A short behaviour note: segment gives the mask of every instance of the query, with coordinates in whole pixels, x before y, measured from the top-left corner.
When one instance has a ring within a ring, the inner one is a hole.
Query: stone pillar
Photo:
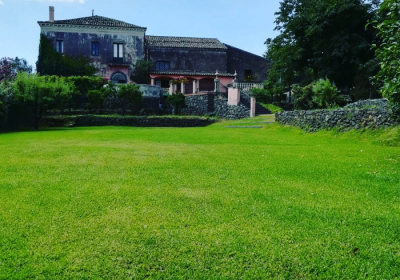
[[[217,77],[215,80],[214,78],[214,92],[219,92],[220,85],[220,81]]]
[[[185,83],[181,83],[181,91],[184,95],[185,93]]]
[[[200,79],[197,80],[197,85],[196,92],[199,93],[200,91]]]
[[[177,89],[177,84],[173,84],[173,93],[176,93]]]
[[[251,97],[250,100],[250,117],[255,117],[256,102],[256,98],[255,97]]]
[[[170,85],[169,89],[169,93],[170,95],[173,94],[174,90],[173,86],[174,88],[174,83],[173,85],[172,80],[170,80],[169,85]]]
[[[197,91],[196,92],[197,86],[197,84],[195,78],[193,81],[193,88],[192,92],[194,95]]]
[[[235,106],[239,105],[240,101],[240,90],[235,88],[229,87],[228,90],[228,100],[227,104],[230,105]]]
[[[155,79],[153,78],[151,78],[151,85],[153,85],[154,87],[155,83]]]

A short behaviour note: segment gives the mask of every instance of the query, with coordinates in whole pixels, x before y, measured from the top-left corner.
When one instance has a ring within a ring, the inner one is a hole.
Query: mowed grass
[[[71,279],[75,278],[132,279],[152,278],[169,279],[398,279],[400,275],[400,165],[399,128],[388,131],[337,133],[332,132],[306,133],[298,129],[266,123],[272,120],[267,117],[220,123],[205,128],[147,128],[113,127],[72,128],[0,134],[0,279]],[[248,126],[263,125],[262,129],[232,128],[227,126]]]

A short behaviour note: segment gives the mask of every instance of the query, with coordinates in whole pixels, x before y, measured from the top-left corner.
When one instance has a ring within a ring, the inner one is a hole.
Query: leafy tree
[[[312,83],[306,86],[302,87],[298,85],[294,85],[292,89],[292,90],[294,98],[293,104],[294,102],[294,109],[299,110],[308,110],[317,109],[318,105],[315,100],[314,97],[313,87],[315,83]]]
[[[138,84],[148,84],[149,80],[149,73],[154,69],[154,65],[152,62],[143,60],[138,60],[133,66],[133,71],[131,76],[131,80]]]
[[[257,88],[253,88],[251,91],[251,95],[256,98],[257,102],[267,103],[267,104],[272,102],[271,96],[270,95],[268,91],[264,89]]]
[[[61,108],[66,105],[66,104],[71,97],[74,88],[72,83],[68,82],[63,78],[55,76],[41,76],[37,74],[19,73],[14,83],[14,93],[16,101],[26,105],[30,108],[32,114],[33,122],[35,130],[38,130],[39,126],[39,122],[45,110],[52,108]]]
[[[276,30],[282,32],[277,37],[266,41],[267,49],[266,56],[272,60],[272,67],[268,72],[267,89],[275,96],[279,92],[295,83],[305,85],[321,78],[326,77],[333,81],[341,90],[348,90],[353,86],[354,78],[359,71],[359,67],[374,58],[371,46],[374,36],[374,31],[371,27],[365,30],[366,21],[373,19],[375,15],[376,1],[368,2],[361,0],[283,0],[280,9],[276,14]]]
[[[140,90],[139,86],[138,86],[134,84],[127,84],[119,87],[117,94],[120,100],[120,108],[122,109],[122,113],[125,114],[126,110],[129,109],[133,111],[134,112],[139,112],[139,110],[142,104],[142,93]]]
[[[89,90],[87,94],[89,108],[99,110],[101,107],[104,101],[104,91],[100,90]]]
[[[381,44],[376,50],[376,54],[380,61],[381,69],[375,78],[378,81],[382,81],[383,85],[381,89],[382,94],[389,99],[394,113],[400,116],[400,3],[396,0],[383,0],[379,10],[383,20],[377,26],[378,36],[381,40]]]
[[[28,64],[26,60],[22,58],[23,59],[21,59],[17,57],[15,58],[4,57],[0,59],[0,82],[1,82],[6,79],[10,79],[14,78],[17,74],[19,72],[24,72],[31,73],[32,71],[32,66]]]
[[[38,60],[36,64],[37,68],[37,72],[43,75],[48,75],[65,76],[63,77],[72,76],[93,76],[97,70],[92,66],[90,64],[90,59],[82,57],[75,57],[58,53],[53,47],[50,40],[43,34],[40,35],[39,53]]]
[[[185,99],[185,95],[182,93],[175,93],[171,95],[168,95],[167,99],[168,103],[172,105],[173,107],[173,113],[179,115],[180,113],[181,108],[183,108],[186,106]]]

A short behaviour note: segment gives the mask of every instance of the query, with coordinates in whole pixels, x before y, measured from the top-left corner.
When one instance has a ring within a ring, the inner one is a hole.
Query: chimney
[[[54,22],[54,6],[50,6],[49,9],[49,22]]]

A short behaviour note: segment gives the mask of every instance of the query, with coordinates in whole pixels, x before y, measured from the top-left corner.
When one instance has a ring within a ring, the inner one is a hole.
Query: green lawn
[[[306,133],[298,129],[269,124],[270,118],[257,118],[232,122],[224,122],[201,128],[140,128],[118,127],[66,128],[28,132],[0,134],[0,279],[64,279],[73,278],[140,279],[144,278],[181,279],[400,279],[400,128],[388,131],[336,133],[332,132]],[[261,129],[229,128],[235,126],[263,125]]]

